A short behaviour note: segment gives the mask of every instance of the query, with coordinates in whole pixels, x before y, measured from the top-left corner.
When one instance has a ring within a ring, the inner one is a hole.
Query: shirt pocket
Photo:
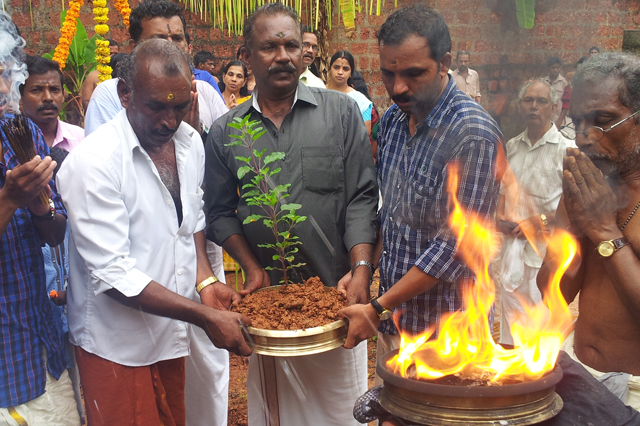
[[[406,221],[413,227],[418,228],[422,228],[429,225],[432,219],[431,214],[437,188],[435,179],[424,175],[417,174],[405,185],[406,191],[403,198],[403,215]]]
[[[181,227],[181,233],[193,234],[197,226],[199,214],[203,207],[203,191],[199,186],[196,193],[189,193],[185,194],[184,201],[185,205],[183,205],[183,221]]]
[[[344,166],[342,154],[342,150],[337,146],[325,146],[321,147],[302,147],[302,169],[303,189],[320,194],[328,194],[340,192],[344,190]]]
[[[528,179],[529,181],[527,185],[527,192],[536,197],[546,199],[550,197],[550,188],[557,188],[562,186],[562,182],[558,170],[538,167],[531,167]]]

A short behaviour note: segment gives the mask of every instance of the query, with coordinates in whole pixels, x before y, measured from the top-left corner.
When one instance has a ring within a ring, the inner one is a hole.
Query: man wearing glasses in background
[[[302,62],[304,66],[304,71],[299,78],[306,86],[313,87],[325,88],[325,85],[321,79],[314,74],[310,69],[310,67],[313,63],[319,50],[317,35],[311,27],[303,25],[302,46],[303,51]]]
[[[574,330],[564,343],[563,348],[573,359],[582,363],[592,375],[603,383],[626,404],[640,410],[640,321],[640,261],[638,253],[640,249],[640,221],[634,216],[640,207],[640,82],[640,58],[632,54],[608,53],[592,57],[581,65],[575,76],[569,115],[575,126],[575,139],[579,149],[569,148],[563,164],[563,201],[558,208],[556,226],[567,229],[579,240],[580,250],[561,282],[561,289],[567,303],[572,302],[580,291],[579,314]],[[551,273],[557,266],[558,260],[547,255],[538,276],[538,286],[544,294]],[[565,135],[573,135],[566,129],[562,129]]]

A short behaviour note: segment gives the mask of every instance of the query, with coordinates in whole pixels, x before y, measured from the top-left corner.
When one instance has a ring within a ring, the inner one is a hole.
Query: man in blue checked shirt
[[[446,187],[449,165],[457,163],[460,171],[458,197],[464,209],[476,212],[482,218],[492,220],[499,194],[499,177],[504,166],[498,167],[502,136],[499,127],[484,109],[458,89],[448,74],[451,58],[451,40],[447,26],[440,15],[428,7],[417,5],[396,11],[383,24],[378,34],[382,79],[394,103],[381,119],[378,139],[377,176],[383,200],[380,212],[381,233],[375,258],[379,260],[381,282],[379,298],[366,305],[353,305],[340,311],[349,321],[349,333],[344,347],[350,347],[378,332],[378,356],[398,347],[400,339],[395,325],[389,318],[392,310],[398,313],[398,324],[402,333],[417,334],[437,325],[442,315],[462,308],[462,289],[473,282],[473,275],[455,254],[457,239],[446,223],[451,211]],[[348,287],[350,278],[346,275],[339,286]]]
[[[49,150],[39,129],[29,121],[37,155],[20,166],[4,132],[0,130],[1,147],[0,164],[0,313],[0,426],[28,425],[79,426],[80,422],[59,336],[54,324],[46,290],[45,273],[41,244],[46,243],[54,246],[63,241],[66,228],[66,213],[51,178],[56,164],[48,155]],[[0,124],[4,124],[14,116],[4,113],[9,109],[17,109],[17,83],[24,82],[26,75],[25,67],[22,62],[24,42],[6,13],[0,11],[0,37],[3,41],[0,51]],[[38,196],[42,190],[50,191],[49,204],[43,204]]]

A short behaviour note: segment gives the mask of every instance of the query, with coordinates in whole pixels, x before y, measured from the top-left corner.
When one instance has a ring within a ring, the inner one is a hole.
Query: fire
[[[458,179],[458,170],[456,165],[449,167],[448,190],[453,209],[449,219],[449,226],[458,236],[457,254],[476,275],[476,281],[463,296],[465,311],[458,311],[442,318],[437,339],[429,340],[436,329],[430,329],[417,337],[402,335],[399,354],[390,360],[388,365],[398,374],[406,378],[410,366],[415,364],[415,372],[418,378],[430,380],[453,374],[466,378],[484,379],[492,382],[536,380],[553,369],[563,341],[572,328],[572,317],[560,290],[560,280],[577,252],[577,243],[568,233],[557,230],[547,243],[549,252],[559,260],[559,266],[553,275],[544,302],[534,306],[525,306],[525,314],[511,328],[515,349],[506,349],[494,342],[489,325],[489,316],[495,297],[495,286],[489,274],[490,263],[496,254],[498,246],[494,227],[472,212],[464,212],[457,199]],[[527,235],[531,242],[535,236]]]

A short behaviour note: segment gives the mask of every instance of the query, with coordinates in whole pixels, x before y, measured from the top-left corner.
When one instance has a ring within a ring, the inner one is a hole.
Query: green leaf
[[[52,60],[55,53],[55,49],[49,52],[42,55],[43,58],[47,59]]]
[[[251,136],[254,141],[261,137],[263,135],[267,132],[267,130],[263,130],[257,133],[252,134]],[[259,129],[261,129],[260,127]]]
[[[281,160],[285,158],[285,153],[283,152],[273,152],[266,156],[264,160],[264,164],[266,165],[275,162],[273,161]]]
[[[256,186],[252,183],[248,183],[244,185],[243,185],[241,189],[244,190],[248,188],[254,187]]]
[[[280,255],[277,254],[272,256],[272,260],[276,261],[279,260],[280,260]]]
[[[72,40],[69,51],[69,56],[66,62],[70,62],[75,68],[81,67],[85,62],[84,57],[84,51],[89,41],[89,39],[85,29],[83,25],[79,19],[77,19],[76,28],[76,34]],[[95,43],[94,48],[95,50]]]
[[[261,151],[259,151],[255,149],[253,149],[253,153],[255,157],[260,158],[266,153],[267,149],[268,148],[265,148]]]
[[[266,227],[271,228],[273,227],[273,221],[268,219],[265,219],[263,222],[263,223]]]
[[[244,219],[243,224],[244,225],[254,222],[262,218],[262,216],[261,215],[253,214]]]
[[[96,34],[89,40],[84,49],[83,53],[83,57],[84,61],[89,67],[87,70],[87,74],[95,69],[97,65],[95,52],[96,48],[96,40],[102,40],[102,37]]]
[[[236,160],[244,162],[249,163],[251,162],[251,158],[249,157],[236,156],[235,158]]]
[[[294,211],[301,208],[302,206],[301,204],[291,203],[287,204],[285,204],[281,205],[281,210]]]
[[[246,115],[244,118],[236,117],[233,119],[233,123],[229,123],[228,125],[232,127],[235,127],[235,123],[242,123],[244,119],[248,118],[247,117]]]
[[[278,168],[274,169],[274,170],[270,172],[270,176],[274,176],[272,175],[279,173],[281,170],[281,168]]]
[[[247,166],[242,166],[244,167],[240,167],[237,171],[237,175],[238,179],[242,179],[247,173],[251,171],[251,167]]]
[[[258,244],[257,246],[261,248],[275,248],[275,245],[273,244],[267,243],[265,244]]]
[[[251,197],[254,197],[260,194],[258,190],[253,190],[243,193],[241,197],[244,199]]]
[[[516,14],[520,28],[529,29],[533,28],[535,21],[535,0],[515,0],[516,4]]]

